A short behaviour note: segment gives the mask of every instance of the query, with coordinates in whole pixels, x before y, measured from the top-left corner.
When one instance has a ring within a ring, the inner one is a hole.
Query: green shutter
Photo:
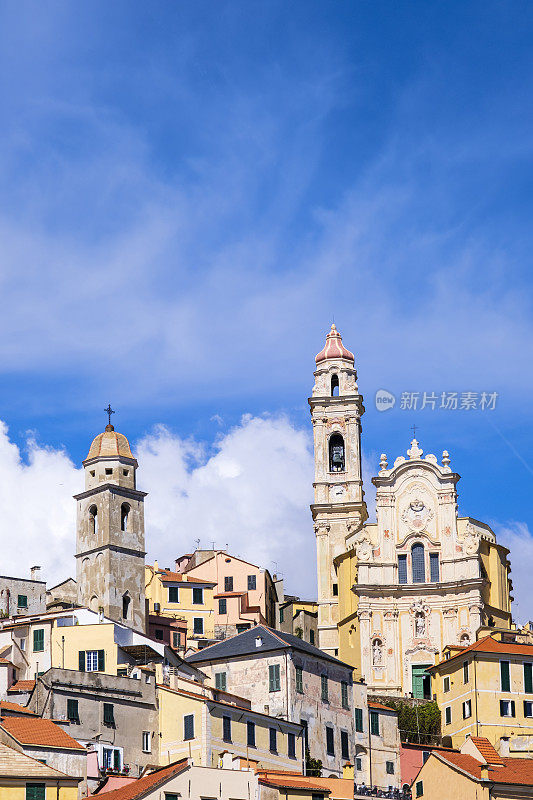
[[[119,770],[121,766],[120,761],[120,753],[119,749],[114,751],[113,759],[114,763],[113,765],[115,770]]]
[[[86,653],[85,651],[79,651],[79,671],[83,672],[85,671]]]
[[[341,685],[341,691],[342,707],[347,710],[349,706],[348,701],[348,686],[346,682],[342,682]]]
[[[532,663],[524,663],[524,689],[525,693],[533,693],[533,684]]]
[[[501,686],[501,691],[510,691],[510,663],[507,661],[500,661]]]
[[[45,790],[45,784],[27,783],[26,786],[26,800],[45,800],[46,791]]]
[[[98,671],[104,672],[105,670],[105,651],[103,650],[98,650]]]
[[[374,711],[370,711],[370,720],[371,734],[374,735],[379,736],[379,714]]]
[[[36,652],[40,652],[44,650],[44,629],[35,629],[33,632],[33,650]]]
[[[355,708],[355,728],[356,732],[363,732],[363,712],[362,708]]]
[[[299,693],[303,693],[303,674],[302,667],[297,666],[296,669],[296,691]]]
[[[78,700],[74,699],[67,699],[67,717],[69,721],[75,722],[79,722]]]
[[[269,691],[280,691],[280,668],[279,664],[269,665]]]

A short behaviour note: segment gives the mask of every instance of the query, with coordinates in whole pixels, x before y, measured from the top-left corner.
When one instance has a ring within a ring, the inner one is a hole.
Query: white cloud
[[[512,570],[511,575],[513,586],[513,595],[515,599],[513,606],[513,615],[518,622],[525,623],[531,619],[531,610],[533,606],[533,593],[531,577],[531,565],[533,561],[533,537],[526,523],[517,521],[513,521],[503,525],[496,524],[493,526],[499,543],[510,549],[510,556]]]

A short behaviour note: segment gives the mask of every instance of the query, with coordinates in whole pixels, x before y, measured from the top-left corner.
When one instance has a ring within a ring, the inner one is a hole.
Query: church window
[[[128,523],[129,519],[130,507],[128,503],[123,503],[121,506],[121,531],[128,531]]]
[[[430,582],[439,582],[440,578],[439,561],[439,553],[430,553]]]
[[[339,396],[339,379],[337,374],[333,374],[331,378],[331,396]]]
[[[399,584],[407,584],[407,555],[398,555],[398,580]]]
[[[382,665],[382,643],[381,639],[377,638],[373,640],[372,649],[372,657],[373,665]]]
[[[420,543],[415,543],[411,549],[412,563],[412,583],[425,583],[425,561],[424,546]]]
[[[123,474],[125,477],[128,476],[129,472],[129,470],[125,469],[123,469]]]
[[[340,434],[336,433],[331,436],[329,443],[329,460],[330,472],[344,472],[345,468],[345,450],[343,437]]]
[[[463,635],[462,633],[460,640],[460,644],[463,646],[468,646],[470,643],[470,638],[469,634],[465,633]]]
[[[128,619],[128,615],[129,607],[131,602],[131,598],[127,592],[123,595],[122,600],[122,615],[123,619]]]
[[[112,475],[113,471],[112,468],[106,468],[105,470],[105,474],[108,476]]]
[[[89,510],[89,533],[95,535],[97,534],[98,530],[98,526],[97,509],[96,505],[92,505]]]

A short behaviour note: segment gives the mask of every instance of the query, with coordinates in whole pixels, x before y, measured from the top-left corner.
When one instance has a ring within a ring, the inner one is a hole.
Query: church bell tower
[[[339,621],[339,586],[334,560],[348,549],[347,541],[363,524],[368,516],[364,498],[361,463],[361,417],[364,412],[363,399],[358,390],[353,354],[344,347],[341,336],[333,323],[326,339],[325,347],[316,357],[315,384],[309,401],[313,427],[315,465],[314,502],[311,508],[317,541],[318,597],[318,646],[333,656],[338,655],[339,637],[337,625]]]
[[[85,474],[85,491],[75,496],[77,503],[77,546],[76,550],[78,602],[94,611],[102,610],[105,616],[144,632],[145,626],[144,560],[145,556],[144,501],[146,493],[136,489],[136,471],[138,464],[132,454],[127,438],[114,430],[110,421],[104,432],[96,436],[83,463]],[[112,412],[109,406],[109,419]]]

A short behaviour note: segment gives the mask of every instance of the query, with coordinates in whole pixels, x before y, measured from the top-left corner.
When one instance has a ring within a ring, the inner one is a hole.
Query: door
[[[430,677],[425,672],[427,668],[432,665],[427,664],[425,665],[412,665],[412,693],[414,698],[421,699],[430,699]]]

